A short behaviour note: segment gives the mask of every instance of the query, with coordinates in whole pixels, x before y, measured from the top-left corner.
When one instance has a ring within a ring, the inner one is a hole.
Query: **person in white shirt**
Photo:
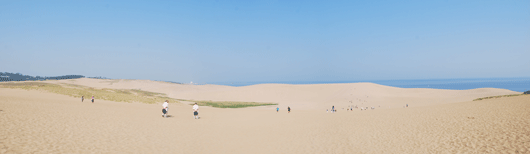
[[[193,106],[194,114],[194,119],[199,119],[198,115],[198,111],[199,107],[196,102]]]
[[[163,114],[162,116],[165,118],[167,118],[168,104],[168,100],[167,100],[162,104],[163,108],[162,110]]]

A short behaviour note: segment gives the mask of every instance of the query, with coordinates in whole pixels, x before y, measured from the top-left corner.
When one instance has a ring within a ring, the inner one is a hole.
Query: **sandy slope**
[[[333,104],[338,108],[346,108],[351,105],[355,105],[362,107],[395,108],[401,108],[407,104],[410,106],[426,106],[445,103],[452,103],[470,101],[477,98],[489,96],[512,94],[520,94],[517,92],[503,89],[485,88],[469,90],[448,90],[417,88],[398,88],[369,83],[329,84],[298,85],[276,84],[265,84],[240,87],[236,87],[216,85],[190,85],[144,80],[103,80],[83,78],[82,79],[70,80],[46,81],[54,83],[68,83],[100,88],[129,89],[139,89],[156,92],[164,93],[173,98],[200,100],[229,101],[244,101],[267,102],[279,103],[279,108],[286,108],[290,106],[299,110],[321,110],[330,109]]]
[[[439,153],[518,153],[530,153],[530,95],[478,101],[447,103],[434,101],[430,105],[405,108],[380,109],[365,111],[350,111],[340,110],[336,113],[328,113],[317,108],[319,104],[307,106],[304,110],[294,109],[292,113],[286,113],[284,107],[279,114],[265,107],[237,109],[224,109],[201,107],[201,120],[192,119],[191,106],[180,104],[170,104],[170,113],[173,117],[165,119],[160,117],[161,104],[142,104],[113,102],[97,100],[94,104],[87,102],[82,103],[76,98],[42,92],[0,88],[0,153]],[[357,84],[354,90],[367,88],[389,90],[377,93],[389,95],[378,99],[401,98],[405,100],[424,99],[428,102],[442,96],[428,89],[402,89],[370,84]],[[452,95],[453,101],[459,99],[468,99],[469,95],[482,95],[499,89],[480,89],[468,91],[455,91],[433,90]],[[262,89],[275,85],[259,85],[241,88]],[[303,90],[308,87],[298,86],[278,85],[293,89]],[[366,100],[376,101],[376,93],[372,93]],[[328,99],[334,92],[325,93],[327,98],[320,98],[319,101]],[[280,100],[294,99],[294,97],[274,98]],[[335,97],[345,97],[349,92],[345,92]],[[210,86],[218,89],[234,87]],[[312,92],[308,91],[293,95],[302,95]],[[325,92],[334,88],[325,89],[328,85],[320,92]],[[393,90],[400,94],[387,94]],[[197,90],[210,88],[198,86]],[[199,97],[190,92],[189,97]],[[352,85],[330,85],[347,87]],[[215,97],[211,94],[203,97]],[[412,99],[406,96],[419,97]],[[423,94],[421,98],[417,93]],[[372,92],[366,89],[366,93]]]

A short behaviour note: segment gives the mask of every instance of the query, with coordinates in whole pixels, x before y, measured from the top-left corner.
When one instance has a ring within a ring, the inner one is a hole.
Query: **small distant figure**
[[[196,102],[193,107],[194,113],[194,119],[199,119],[198,115],[198,111],[199,107]]]
[[[331,112],[334,113],[335,111],[335,107],[333,105],[332,108]]]
[[[167,100],[162,104],[163,107],[162,112],[163,114],[161,115],[165,118],[167,118],[168,106],[168,100]]]
[[[84,101],[84,94],[81,98],[82,102]]]
[[[326,109],[326,113],[328,113],[328,109]]]
[[[291,109],[288,105],[288,109],[287,107],[288,111],[289,114]]]
[[[353,111],[353,107],[350,107],[350,111]]]
[[[406,107],[408,107],[408,104],[406,104]]]
[[[279,107],[276,108],[278,114],[279,111]]]
[[[94,103],[94,96],[92,96],[92,100],[91,98],[92,103]]]

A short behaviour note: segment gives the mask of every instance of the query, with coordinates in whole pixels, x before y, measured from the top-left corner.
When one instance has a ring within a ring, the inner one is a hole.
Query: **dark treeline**
[[[71,75],[57,76],[47,77],[35,76],[23,75],[19,73],[12,73],[4,72],[0,72],[0,82],[15,81],[28,81],[47,80],[54,80],[71,79],[84,78],[84,76],[80,75]]]

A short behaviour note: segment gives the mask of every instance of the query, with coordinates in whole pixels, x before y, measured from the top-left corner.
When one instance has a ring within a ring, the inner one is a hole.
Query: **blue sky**
[[[530,77],[530,1],[443,1],[287,1],[61,1],[0,1],[0,71],[46,76],[74,74],[129,79],[143,79],[206,83],[211,82],[302,81],[349,81],[372,80],[515,77]]]

